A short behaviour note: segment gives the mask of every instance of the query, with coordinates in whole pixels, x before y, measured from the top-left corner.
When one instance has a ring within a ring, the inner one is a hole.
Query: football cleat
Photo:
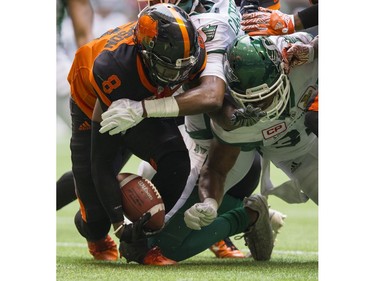
[[[108,234],[106,237],[100,240],[96,241],[88,241],[88,246],[90,254],[94,257],[95,260],[112,261],[116,261],[118,258],[118,252],[116,243],[113,240]]]
[[[141,264],[148,265],[154,265],[161,266],[172,265],[177,264],[177,262],[166,257],[162,255],[160,248],[157,246],[155,246],[155,247],[148,251],[146,255],[143,260],[143,263]]]
[[[245,256],[232,242],[229,237],[224,239],[212,245],[209,249],[214,253],[217,258],[244,258]]]
[[[243,203],[245,208],[250,209],[258,213],[258,217],[255,223],[249,226],[249,228],[244,232],[243,236],[245,240],[245,245],[249,247],[252,256],[255,260],[262,261],[270,260],[274,244],[272,228],[270,222],[268,206],[267,200],[264,196],[257,194],[244,198]]]
[[[283,227],[284,223],[284,220],[288,217],[284,214],[283,214],[280,212],[270,208],[269,211],[270,220],[273,232],[273,240],[275,245],[277,235],[279,234],[281,227]]]

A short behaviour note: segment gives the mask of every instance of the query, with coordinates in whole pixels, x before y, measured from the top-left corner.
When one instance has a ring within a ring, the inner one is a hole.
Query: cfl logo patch
[[[273,137],[283,132],[287,129],[285,121],[281,123],[277,124],[269,128],[263,130],[262,132],[264,139],[268,139]]]

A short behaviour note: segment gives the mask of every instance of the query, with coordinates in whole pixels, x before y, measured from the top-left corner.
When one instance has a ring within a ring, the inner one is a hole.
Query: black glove
[[[231,120],[232,125],[237,127],[248,126],[246,127],[251,126],[257,123],[259,120],[267,115],[265,111],[263,111],[258,107],[254,107],[250,104],[248,104],[244,110],[244,108],[236,109],[232,115]]]
[[[144,228],[145,224],[150,220],[151,216],[150,212],[146,213],[135,222],[124,226],[124,229],[119,242],[123,242],[132,243],[138,240],[144,239],[149,237],[161,231],[163,228],[160,229],[156,231],[149,231]]]

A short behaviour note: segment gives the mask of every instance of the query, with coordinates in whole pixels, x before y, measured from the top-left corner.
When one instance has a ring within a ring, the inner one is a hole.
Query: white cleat
[[[280,212],[276,210],[270,208],[269,211],[269,216],[273,232],[273,237],[274,243],[275,245],[277,235],[279,234],[280,230],[283,226],[284,225],[284,221],[287,217],[287,215],[283,214]]]

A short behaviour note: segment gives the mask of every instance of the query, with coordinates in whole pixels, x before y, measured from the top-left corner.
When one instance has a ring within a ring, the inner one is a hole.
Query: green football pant
[[[162,232],[151,238],[149,241],[150,246],[159,246],[165,256],[176,261],[185,260],[205,250],[217,242],[233,235],[244,232],[250,222],[246,211],[243,207],[242,200],[233,197],[229,195],[225,195],[218,211],[218,217],[209,225],[199,230],[193,230],[187,227],[184,221],[184,212],[193,205],[200,202],[197,190],[195,187],[191,195],[185,203],[168,222]]]

